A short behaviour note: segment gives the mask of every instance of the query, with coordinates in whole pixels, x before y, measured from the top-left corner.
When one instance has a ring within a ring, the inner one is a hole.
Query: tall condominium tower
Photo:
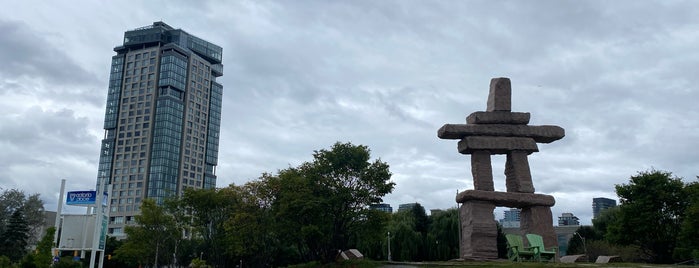
[[[600,213],[606,209],[617,206],[616,205],[616,200],[610,199],[609,198],[597,197],[598,198],[593,198],[592,209],[593,207],[593,218],[597,218],[600,214]]]
[[[97,186],[105,190],[111,185],[108,233],[113,236],[122,236],[125,224],[134,224],[134,215],[138,214],[141,201],[149,197],[160,203],[164,198],[181,195],[186,188],[215,188],[223,87],[215,80],[222,75],[222,48],[179,29],[175,29],[162,22],[156,22],[151,25],[125,32],[122,45],[113,49],[117,53],[112,58],[104,124],[105,131],[101,146]]]

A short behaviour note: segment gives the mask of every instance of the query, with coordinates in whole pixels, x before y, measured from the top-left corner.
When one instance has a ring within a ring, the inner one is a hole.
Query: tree
[[[328,247],[337,250],[347,249],[352,231],[358,228],[370,204],[382,202],[382,197],[393,191],[395,183],[389,181],[391,177],[388,164],[379,160],[370,162],[370,149],[365,146],[339,142],[334,144],[330,150],[321,150],[314,153],[314,160],[309,166],[305,175],[316,183],[323,187],[320,192],[325,192],[324,212],[328,213],[327,217],[332,223],[331,243]]]
[[[45,219],[44,216],[44,205],[38,194],[35,194],[28,196],[22,191],[15,189],[10,189],[6,190],[3,190],[0,196],[0,235],[7,227],[9,219],[14,212],[19,209],[23,209],[23,214],[30,234],[27,242],[30,244],[36,243],[34,234],[43,228]]]
[[[169,263],[169,257],[173,251],[171,247],[181,234],[177,228],[174,217],[166,211],[164,207],[157,205],[153,199],[144,199],[141,204],[141,214],[134,217],[139,225],[133,226],[127,226],[125,230],[128,238],[120,248],[115,251],[117,259],[132,265],[152,262],[156,268],[161,263]]]
[[[389,226],[389,230],[391,238],[391,245],[390,245],[392,256],[392,260],[399,261],[417,261],[420,255],[420,248],[424,241],[420,233],[416,229],[415,224],[416,222],[411,211],[399,211],[393,215],[391,224]]]
[[[694,182],[687,185],[684,190],[684,195],[690,201],[685,211],[683,220],[680,227],[680,231],[678,235],[678,244],[673,257],[680,260],[684,260],[692,258],[699,259],[699,186],[699,182]]]
[[[296,259],[306,262],[321,259],[329,250],[330,236],[332,232],[332,225],[325,209],[325,205],[328,194],[322,191],[318,184],[304,174],[301,168],[290,168],[280,171],[276,177],[268,174],[263,175],[263,179],[268,188],[273,199],[271,206],[272,217],[276,219],[273,227],[283,245],[291,247],[297,254]]]
[[[251,181],[242,186],[238,186],[232,185],[228,186],[231,196],[235,199],[233,213],[225,223],[226,243],[226,252],[236,258],[244,259],[248,266],[263,267],[272,266],[278,247],[276,234],[273,229],[274,220],[270,214],[270,209],[264,184],[260,181]]]
[[[378,210],[370,210],[366,212],[366,217],[361,225],[362,227],[355,232],[350,243],[351,247],[355,247],[367,258],[378,260],[387,260],[387,228],[391,218],[391,214],[387,212]]]
[[[423,261],[428,260],[429,256],[429,249],[436,243],[436,239],[432,241],[427,237],[427,233],[429,229],[430,223],[429,219],[423,206],[418,203],[414,204],[409,211],[409,215],[413,222],[414,231],[419,234],[420,242],[417,246],[418,251],[416,255],[413,260],[418,261]]]
[[[234,213],[235,201],[235,191],[230,188],[223,188],[221,189],[214,189],[186,190],[182,199],[183,204],[187,210],[191,211],[192,219],[191,223],[197,234],[202,237],[204,243],[201,252],[205,252],[203,259],[207,260],[215,267],[227,267],[227,255],[224,254],[225,248],[225,222],[230,219]]]
[[[658,263],[669,263],[673,262],[672,255],[680,228],[680,224],[687,205],[683,190],[684,185],[680,178],[673,177],[671,173],[662,171],[650,170],[652,171],[640,172],[635,176],[631,176],[629,184],[616,185],[616,191],[621,200],[616,220],[610,223],[607,229],[607,238],[613,243],[624,245],[637,245],[647,256],[648,261]]]
[[[587,249],[586,248],[586,243],[596,240],[599,240],[603,237],[597,233],[594,227],[588,226],[580,226],[576,231],[572,237],[570,238],[566,252],[567,255],[582,254],[586,254]]]
[[[370,150],[365,146],[338,142],[329,150],[314,151],[313,161],[304,163],[298,167],[292,167],[279,171],[277,175],[263,174],[263,183],[267,184],[271,203],[271,212],[276,221],[275,228],[283,244],[293,246],[301,260],[306,261],[322,259],[327,261],[333,259],[337,251],[351,247],[350,241],[361,241],[356,236],[364,227],[372,225],[368,205],[382,202],[382,197],[391,192],[395,184],[389,181],[391,176],[388,165],[380,160],[370,161]]]
[[[12,214],[8,221],[8,224],[5,230],[0,236],[0,252],[9,257],[11,261],[16,262],[22,259],[22,258],[26,253],[28,243],[29,229],[22,210],[17,208]]]
[[[616,222],[619,214],[620,207],[618,206],[616,207],[611,207],[604,210],[599,214],[597,218],[592,219],[594,233],[598,239],[612,240],[608,238],[613,235],[608,233],[608,227],[612,224]]]
[[[46,231],[45,235],[40,240],[37,245],[36,251],[34,259],[35,266],[38,268],[46,268],[50,267],[53,258],[52,257],[53,240],[56,229],[55,227],[49,227]]]
[[[430,216],[429,235],[435,238],[435,255],[430,258],[432,260],[447,260],[454,259],[459,257],[459,246],[460,242],[459,237],[459,213],[457,208],[451,208],[449,210],[432,213]]]

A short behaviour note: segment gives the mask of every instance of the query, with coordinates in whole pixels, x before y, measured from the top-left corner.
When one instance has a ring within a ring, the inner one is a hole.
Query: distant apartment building
[[[579,218],[572,213],[562,213],[562,214],[559,218],[558,222],[558,226],[579,226],[580,224]]]
[[[520,226],[520,217],[521,209],[517,208],[511,208],[511,209],[504,211],[504,218],[499,220],[500,223],[503,228],[519,228]]]
[[[593,198],[592,206],[593,212],[593,218],[597,218],[601,212],[609,208],[617,206],[616,205],[616,200],[611,199],[607,198],[599,197],[597,198]]]
[[[380,204],[372,204],[370,205],[370,209],[382,211],[390,213],[394,212],[393,211],[392,206],[391,208],[390,204],[382,203]]]
[[[414,209],[412,208],[419,204],[417,202],[413,203],[410,203],[400,204],[398,209],[399,213],[401,211],[408,211]]]

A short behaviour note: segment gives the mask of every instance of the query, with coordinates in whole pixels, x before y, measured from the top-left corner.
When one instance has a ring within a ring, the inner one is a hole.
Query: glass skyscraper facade
[[[617,206],[616,205],[616,200],[607,198],[599,197],[595,198],[593,198],[592,209],[593,207],[593,219],[598,217],[602,211],[603,211],[609,208]]]
[[[149,197],[160,203],[166,198],[181,195],[186,188],[207,189],[215,188],[218,157],[223,86],[215,80],[223,75],[222,48],[179,29],[175,29],[162,22],[156,22],[151,25],[125,32],[122,46],[114,48],[116,55],[112,57],[104,124],[104,136],[101,146],[97,186],[105,190],[111,185],[108,235],[122,236],[125,225],[134,223],[134,215],[138,214],[141,201]]]

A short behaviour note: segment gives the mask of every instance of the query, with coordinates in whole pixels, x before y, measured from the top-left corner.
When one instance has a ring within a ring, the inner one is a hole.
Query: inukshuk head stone
[[[438,130],[438,137],[442,139],[459,139],[458,152],[471,155],[471,165],[475,190],[467,190],[458,194],[456,200],[463,205],[460,212],[462,223],[462,246],[461,255],[465,258],[497,258],[497,251],[495,239],[497,234],[492,212],[495,206],[501,206],[521,208],[521,228],[523,233],[536,233],[544,236],[545,244],[555,246],[557,242],[553,229],[550,208],[556,203],[552,196],[539,194],[535,194],[527,157],[534,152],[538,152],[537,143],[549,143],[562,138],[565,134],[564,129],[557,126],[529,126],[530,113],[511,112],[511,84],[509,78],[492,78],[490,88],[486,111],[473,112],[466,119],[467,124],[446,124]],[[506,154],[505,176],[507,192],[494,192],[491,158],[493,154]]]

